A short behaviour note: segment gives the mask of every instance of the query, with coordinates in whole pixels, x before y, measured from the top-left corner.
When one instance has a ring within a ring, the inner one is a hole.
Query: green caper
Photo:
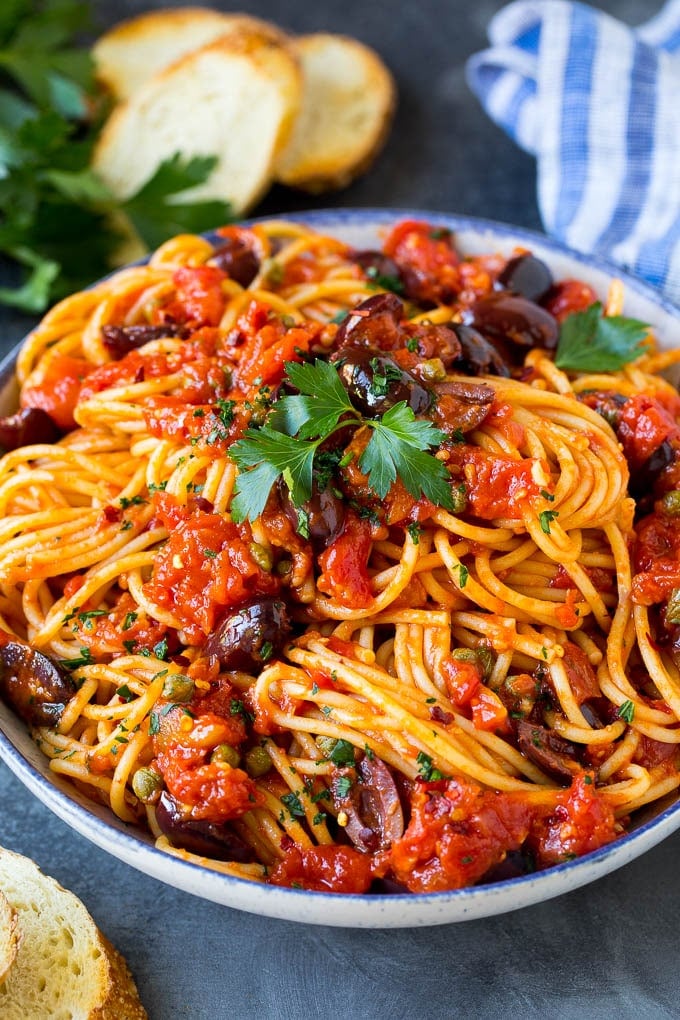
[[[257,778],[267,773],[270,769],[272,765],[271,759],[265,747],[257,745],[247,751],[245,758],[245,767],[246,771],[251,778]]]
[[[152,766],[145,766],[139,768],[134,774],[132,780],[132,788],[135,795],[142,803],[149,804],[153,804],[159,799],[163,786],[163,781],[161,776]]]
[[[418,367],[418,372],[422,380],[426,382],[440,382],[446,380],[446,370],[441,358],[432,358],[421,362]]]
[[[241,758],[240,754],[236,748],[226,743],[221,743],[213,751],[210,759],[213,763],[217,762],[227,764],[235,769],[240,764]]]
[[[191,700],[195,691],[195,685],[192,679],[180,673],[175,673],[167,676],[164,682],[162,693],[163,698],[170,701],[183,703]]]
[[[266,572],[271,572],[273,565],[273,558],[271,549],[259,543],[252,541],[249,546],[249,550],[252,557],[259,567]]]
[[[680,587],[672,591],[667,604],[665,614],[666,622],[673,624],[680,624]]]
[[[466,509],[467,503],[467,490],[464,483],[460,483],[459,485],[452,487],[451,491],[452,499],[452,513],[457,514],[461,513]]]
[[[451,654],[453,658],[459,661],[471,663],[479,667],[482,672],[484,679],[488,680],[493,670],[495,663],[495,657],[492,651],[485,646],[480,646],[474,649],[461,647],[454,650]]]
[[[338,742],[336,738],[324,736],[317,736],[315,739],[315,743],[321,752],[324,758],[330,758]]]
[[[680,490],[673,490],[664,494],[661,500],[663,510],[667,513],[674,516],[680,515]]]

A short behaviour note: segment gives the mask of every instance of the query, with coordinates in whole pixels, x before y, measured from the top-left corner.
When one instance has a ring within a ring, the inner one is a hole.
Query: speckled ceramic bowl
[[[680,827],[680,799],[670,798],[638,814],[631,831],[620,840],[586,856],[533,875],[455,891],[424,895],[333,895],[267,886],[229,877],[212,870],[176,859],[156,849],[148,835],[121,822],[108,810],[85,799],[76,789],[50,772],[47,759],[37,750],[24,725],[4,706],[0,704],[0,757],[34,794],[83,837],[146,874],[205,899],[261,915],[318,924],[366,928],[413,927],[448,923],[499,914],[543,901],[590,883],[641,855]],[[680,311],[663,300],[654,290],[599,259],[580,256],[535,233],[497,223],[423,210],[366,209],[321,211],[288,217],[335,235],[360,248],[375,247],[379,230],[402,218],[422,218],[454,230],[459,248],[470,254],[497,251],[508,255],[518,244],[530,249],[549,264],[556,278],[573,276],[590,283],[603,298],[613,275],[625,283],[625,313],[652,324],[663,348],[680,344]],[[0,415],[14,410],[16,395],[12,355],[0,367]]]

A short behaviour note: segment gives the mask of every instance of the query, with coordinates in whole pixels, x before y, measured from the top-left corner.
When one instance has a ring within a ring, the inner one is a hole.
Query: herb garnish
[[[582,372],[616,371],[643,354],[649,325],[639,320],[622,316],[602,316],[602,303],[596,301],[585,310],[568,315],[562,323],[555,361],[557,367],[564,370]]]
[[[359,469],[367,475],[369,487],[383,500],[398,476],[410,494],[418,498],[423,494],[435,504],[451,510],[452,498],[447,469],[429,451],[442,443],[446,436],[429,421],[418,419],[404,401],[397,403],[379,418],[364,418],[351,402],[334,365],[318,359],[314,364],[287,363],[286,378],[299,394],[280,398],[264,426],[258,429],[249,428],[243,437],[231,446],[230,455],[240,470],[231,509],[235,522],[260,517],[275,481],[282,477],[288,487],[294,506],[300,506],[311,497],[316,454],[320,446],[340,428],[363,426],[371,430],[371,437],[358,462]]]

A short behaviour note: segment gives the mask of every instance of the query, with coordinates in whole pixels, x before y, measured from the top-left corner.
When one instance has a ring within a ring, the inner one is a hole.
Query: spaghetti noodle
[[[679,394],[659,373],[680,356],[657,354],[651,338],[642,354],[615,371],[566,372],[554,363],[557,323],[596,301],[586,284],[548,279],[529,296],[517,268],[532,269],[531,254],[461,258],[449,233],[423,222],[397,224],[379,252],[360,252],[298,224],[275,221],[220,230],[213,240],[183,235],[162,246],[145,265],[129,268],[54,307],[27,340],[16,363],[26,432],[0,461],[0,606],[5,696],[23,713],[52,768],[127,822],[148,825],[160,848],[232,875],[342,893],[384,887],[427,893],[517,874],[594,850],[624,832],[630,813],[680,786],[680,587]],[[349,404],[316,447],[304,499],[295,499],[296,461],[272,467],[260,511],[247,513],[246,482],[255,483],[258,461],[243,452],[278,428],[291,444],[305,439],[302,421],[282,427],[283,408],[314,407],[315,393],[296,405],[293,363],[315,371],[329,365]],[[422,476],[373,484],[388,455],[366,460],[369,439],[400,416],[412,424],[390,434],[398,467],[416,447]],[[444,477],[448,498],[437,504],[424,477]],[[46,417],[62,433],[57,442],[29,429]],[[605,313],[617,317],[622,295],[614,283]]]

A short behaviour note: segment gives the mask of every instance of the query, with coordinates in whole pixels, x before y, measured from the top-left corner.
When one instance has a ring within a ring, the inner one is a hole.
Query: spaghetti
[[[675,538],[680,507],[680,397],[660,373],[680,358],[646,348],[618,370],[568,371],[555,366],[557,323],[592,306],[597,297],[584,283],[544,279],[538,289],[521,275],[549,272],[529,252],[462,259],[448,231],[413,221],[395,225],[380,251],[360,252],[296,223],[273,221],[250,227],[225,227],[211,240],[183,235],[162,246],[145,265],[128,268],[53,308],[27,340],[17,361],[24,432],[0,462],[0,609],[5,695],[25,717],[52,769],[129,822],[147,826],[165,851],[252,880],[339,892],[388,888],[427,893],[515,875],[589,852],[621,835],[632,812],[680,786],[680,540]],[[316,408],[323,394],[299,395],[291,365],[332,375],[348,401],[323,442],[300,421],[282,427],[283,409]],[[307,456],[309,488],[296,500],[296,456],[278,467],[251,453],[275,429]],[[417,450],[419,473],[375,481],[391,454],[398,469]],[[259,512],[248,512],[247,492],[269,470]],[[622,298],[614,283],[604,312],[616,321]],[[447,498],[437,503],[427,472],[444,483]],[[393,442],[367,460],[369,438]],[[47,421],[62,434],[56,441],[39,430]]]

